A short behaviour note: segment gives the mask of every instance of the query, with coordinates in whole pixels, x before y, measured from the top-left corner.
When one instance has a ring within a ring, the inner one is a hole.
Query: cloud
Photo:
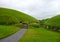
[[[60,0],[0,0],[0,7],[4,7],[11,8],[21,11],[30,15],[38,19],[42,19],[46,18],[51,17],[60,13],[60,7],[59,3],[60,5]]]

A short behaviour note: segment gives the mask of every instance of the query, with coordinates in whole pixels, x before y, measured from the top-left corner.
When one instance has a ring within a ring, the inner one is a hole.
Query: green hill
[[[58,27],[60,28],[60,15],[56,15],[58,16],[55,16],[49,19],[45,22],[46,25]]]
[[[0,8],[0,23],[4,22],[3,23],[8,21],[8,22],[14,22],[15,23],[15,22],[28,22],[29,24],[30,22],[38,22],[38,20],[33,17],[19,11],[17,11],[12,9],[8,9],[8,8]],[[3,19],[2,18],[3,18]],[[2,19],[2,20],[1,19]]]
[[[11,24],[19,23],[19,21],[16,17],[7,15],[0,15],[0,24],[3,24],[1,25],[5,24],[9,25],[8,24],[10,25]]]
[[[30,23],[34,22],[38,22],[38,20],[33,17],[19,11],[17,11],[12,9],[4,8],[0,8],[0,39],[7,37],[15,33],[22,28],[22,24],[23,23],[25,22]],[[19,22],[23,22],[21,23]],[[13,24],[14,24],[14,25],[13,26]],[[8,31],[8,32],[7,33],[7,31]]]

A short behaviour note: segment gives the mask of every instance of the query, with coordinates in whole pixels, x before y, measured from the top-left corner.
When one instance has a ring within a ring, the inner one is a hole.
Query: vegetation
[[[49,18],[45,19],[39,20],[40,24],[44,24],[46,21],[50,19],[51,18]]]
[[[22,25],[22,23],[29,23],[29,25],[28,29],[26,33],[22,38],[22,39],[19,40],[19,42],[60,42],[60,33],[52,31],[50,31],[46,29],[42,28],[44,27],[39,26],[39,21],[36,19],[28,15],[27,15],[24,13],[11,9],[4,8],[0,8],[0,39],[4,38],[16,32],[21,29]],[[40,24],[43,25],[43,24],[46,25],[58,27],[60,28],[60,15],[58,15],[49,19],[40,20]]]
[[[55,16],[49,19],[45,22],[46,25],[58,27],[60,28],[60,15],[56,15],[58,16]]]
[[[41,27],[40,28],[36,28],[32,26],[29,26],[29,28],[25,34],[22,38],[22,39],[19,40],[19,42],[60,42],[60,33],[55,32],[47,30]]]
[[[14,10],[12,9],[4,8],[0,8],[0,39],[4,38],[16,32],[20,29],[22,28],[22,23],[25,23],[23,22],[27,23],[38,22],[38,20],[28,15],[26,15],[26,14],[19,11]]]
[[[27,23],[32,22],[37,22],[39,21],[31,16],[27,15],[26,14],[19,11],[18,11],[11,9],[4,8],[0,8],[0,15],[8,15],[18,19],[20,22],[29,22]]]
[[[9,25],[19,23],[18,19],[16,17],[7,15],[6,14],[2,15],[1,13],[0,18],[0,25]]]
[[[10,24],[10,26],[4,25],[0,25],[0,39],[4,38],[12,34],[13,34],[19,30],[20,30],[20,28],[15,26],[11,26]]]
[[[40,24],[38,23],[33,23],[28,26],[31,26],[37,28],[41,27],[40,26]]]

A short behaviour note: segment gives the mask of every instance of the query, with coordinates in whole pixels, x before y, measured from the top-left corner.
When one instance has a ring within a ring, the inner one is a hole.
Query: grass
[[[28,15],[24,13],[13,9],[5,8],[0,8],[0,15],[4,15],[2,16],[6,15],[5,16],[7,15],[12,16],[18,19],[20,23],[21,22],[38,22],[38,20],[33,17]],[[14,20],[14,19],[13,18],[13,20]]]
[[[1,39],[13,34],[19,30],[20,30],[20,28],[16,26],[10,26],[0,25],[0,39]]]
[[[49,19],[45,22],[46,25],[58,27],[60,28],[60,15],[56,15],[58,16],[55,16]]]
[[[1,8],[0,6],[0,39],[4,38],[18,31],[22,25],[19,23],[25,23],[23,22],[29,23],[34,22],[38,22],[38,20],[33,17],[26,14],[22,12],[12,9],[6,8]],[[10,26],[9,27],[9,25],[10,25]]]
[[[19,41],[20,42],[60,42],[60,33],[52,31],[47,30],[41,27],[40,28],[36,28],[31,26],[29,26],[29,28],[26,33]]]
[[[8,15],[0,15],[0,24],[7,24],[7,25],[19,23],[18,19],[16,17]]]

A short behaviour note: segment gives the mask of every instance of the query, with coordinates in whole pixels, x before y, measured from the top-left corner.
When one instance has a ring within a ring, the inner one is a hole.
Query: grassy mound
[[[3,24],[1,25],[7,24],[8,25],[12,24],[19,23],[18,19],[16,17],[7,15],[6,14],[2,15],[1,13],[0,18],[0,25]]]
[[[1,14],[4,15],[8,15],[16,17],[20,22],[38,22],[37,19],[36,19],[31,16],[27,15],[24,13],[11,9],[4,8],[0,8],[0,16]]]
[[[55,16],[45,22],[46,25],[58,27],[60,28],[60,15],[56,15],[58,16]]]

